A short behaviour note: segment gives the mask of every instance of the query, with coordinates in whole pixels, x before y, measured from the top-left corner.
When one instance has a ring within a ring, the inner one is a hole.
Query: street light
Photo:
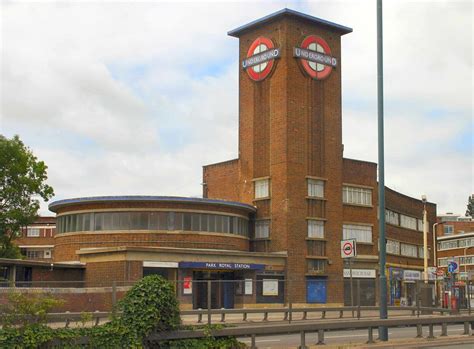
[[[423,209],[423,238],[424,270],[424,276],[423,274],[424,283],[427,284],[428,282],[428,252],[427,233],[427,228],[428,224],[427,219],[427,212],[426,207],[427,199],[426,195],[422,195]]]

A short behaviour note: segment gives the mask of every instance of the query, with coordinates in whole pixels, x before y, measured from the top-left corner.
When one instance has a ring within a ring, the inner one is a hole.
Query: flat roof
[[[85,264],[76,262],[74,263],[57,263],[42,261],[34,260],[12,259],[4,258],[0,258],[0,266],[10,265],[29,266],[33,267],[35,266],[39,267],[52,268],[71,269],[71,268],[75,269],[79,268],[81,269],[85,267]]]
[[[74,198],[55,201],[48,205],[49,210],[55,212],[60,208],[72,205],[80,204],[101,203],[124,202],[160,202],[181,203],[185,203],[209,205],[224,206],[243,209],[247,210],[251,212],[256,212],[256,207],[243,203],[238,202],[214,199],[185,197],[163,196],[152,196],[130,195],[124,196],[104,196],[90,197]]]
[[[328,28],[340,33],[342,35],[350,33],[354,30],[351,28],[338,24],[319,18],[290,9],[286,8],[283,9],[241,26],[228,32],[228,36],[238,37],[242,34],[249,30],[253,28],[270,22],[286,16],[289,17],[295,17],[302,20]]]

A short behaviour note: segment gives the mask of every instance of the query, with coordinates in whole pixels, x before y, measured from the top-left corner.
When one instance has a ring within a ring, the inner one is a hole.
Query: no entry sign
[[[341,240],[341,258],[349,258],[356,257],[357,253],[356,252],[356,240],[354,239],[349,239],[347,240]]]
[[[274,43],[269,39],[265,37],[259,37],[251,44],[246,57],[242,62],[242,66],[247,72],[250,78],[255,81],[260,81],[266,78],[272,70],[275,59],[280,58],[280,49],[275,47]]]

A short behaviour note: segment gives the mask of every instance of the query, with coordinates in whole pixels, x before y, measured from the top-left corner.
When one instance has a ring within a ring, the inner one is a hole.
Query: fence
[[[216,309],[293,308],[312,308],[348,306],[373,307],[378,305],[379,292],[377,279],[353,278],[352,283],[350,278],[340,279],[316,277],[310,277],[303,279],[285,279],[282,275],[257,275],[252,278],[232,279],[200,279],[186,278],[182,280],[170,280],[174,285],[181,310],[187,311],[203,309],[208,310]],[[110,312],[116,304],[135,282],[124,282],[104,281],[95,283],[80,281],[33,281],[31,282],[16,282],[15,287],[0,287],[0,304],[7,302],[8,294],[12,292],[21,292],[27,294],[47,294],[65,302],[53,312],[96,312]],[[443,307],[454,312],[460,309],[471,310],[471,303],[474,299],[472,282],[449,289],[447,284],[439,282],[426,284],[420,281],[390,283],[388,289],[389,305],[400,310],[410,307]],[[355,307],[350,313],[355,316]],[[269,311],[270,317],[273,312]]]
[[[300,335],[300,344],[299,348],[306,349],[306,335],[309,333],[318,333],[318,340],[316,344],[320,345],[324,345],[324,336],[326,331],[361,329],[367,329],[367,343],[373,343],[373,331],[382,326],[387,328],[413,326],[416,330],[416,338],[422,337],[422,326],[428,326],[428,334],[427,338],[434,339],[434,326],[441,326],[441,336],[448,336],[448,325],[459,324],[464,324],[464,335],[470,335],[470,325],[474,327],[474,316],[469,315],[467,316],[432,317],[404,319],[366,320],[359,321],[355,320],[343,321],[313,322],[285,324],[242,326],[227,327],[222,329],[190,330],[185,330],[166,332],[153,333],[146,338],[144,347],[151,348],[156,347],[157,342],[165,340],[172,340],[201,338],[209,336],[216,337],[251,337],[251,349],[257,348],[256,343],[257,336],[285,335],[299,333]],[[88,344],[88,337],[82,337],[75,342],[78,344]],[[61,345],[60,340],[55,340],[50,343],[50,347]]]

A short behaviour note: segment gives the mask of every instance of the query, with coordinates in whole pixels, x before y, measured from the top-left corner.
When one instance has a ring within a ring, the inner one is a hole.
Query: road
[[[368,336],[368,330],[347,330],[343,331],[333,331],[325,333],[325,344],[333,345],[340,344],[362,344],[366,343]],[[272,348],[297,348],[300,344],[300,334],[287,334],[289,335],[267,336],[257,337],[256,342],[259,349]],[[389,329],[389,339],[413,339],[416,335],[416,327],[405,327],[403,328],[393,328]],[[463,325],[453,325],[448,327],[448,335],[462,335],[463,331]],[[308,333],[306,336],[306,345],[314,345],[317,341],[317,333]],[[435,326],[434,331],[435,338],[441,334],[441,330],[440,326]],[[250,338],[239,338],[240,341],[250,345]],[[423,327],[423,336],[428,336],[428,327]],[[456,349],[464,348],[463,345],[451,346]],[[472,349],[474,347],[474,343],[464,347]],[[428,348],[436,348],[438,347],[434,344]],[[377,332],[374,331],[374,340],[377,336]]]

